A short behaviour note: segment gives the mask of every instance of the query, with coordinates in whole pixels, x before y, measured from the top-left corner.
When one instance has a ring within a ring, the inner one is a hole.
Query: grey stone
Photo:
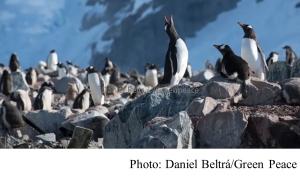
[[[67,148],[88,148],[88,146],[91,140],[93,133],[93,131],[89,129],[78,126],[76,126],[73,133],[72,138]]]
[[[47,134],[41,135],[37,135],[35,138],[38,140],[39,139],[43,141],[43,142],[47,141],[45,142],[56,142],[56,135],[53,133],[49,133]]]
[[[266,78],[268,82],[278,82],[291,77],[291,67],[287,62],[283,61],[279,61],[272,64],[268,67],[269,69],[269,71],[267,71],[267,75]]]
[[[200,98],[195,98],[189,106],[187,110],[189,116],[204,116],[208,114],[212,111],[214,110],[218,103],[217,102],[217,101],[210,97],[205,97],[204,99]]]
[[[144,128],[139,139],[133,143],[132,148],[192,148],[193,128],[192,123],[188,115],[185,111],[181,111],[172,118],[168,120],[156,123],[148,126]]]
[[[198,122],[197,131],[198,136],[196,137],[197,141],[201,146],[215,148],[236,148],[240,146],[241,142],[241,137],[247,125],[247,121],[244,114],[239,111],[228,111],[224,112],[218,112],[209,114],[204,117],[200,118]]]
[[[78,78],[74,77],[64,77],[58,80],[53,81],[55,85],[56,94],[57,93],[62,94],[66,94],[69,88],[69,83],[73,83],[77,85],[76,86],[78,90],[78,92],[83,92],[81,91],[85,88],[84,87],[82,83]]]
[[[212,70],[208,69],[201,71],[192,76],[191,79],[192,82],[196,82],[205,83],[213,77],[215,76],[215,74]]]
[[[295,78],[287,80],[285,84],[283,85],[282,94],[283,99],[289,104],[294,104],[299,105],[300,103],[300,78]]]
[[[28,91],[30,90],[29,86],[26,81],[25,77],[26,75],[22,72],[13,72],[11,73],[13,85],[13,91],[15,91],[19,89],[26,90],[24,91]]]
[[[293,62],[293,65],[291,71],[291,77],[300,77],[300,59],[296,60]]]
[[[185,111],[193,99],[201,96],[201,89],[183,85],[177,85],[179,86],[174,86],[171,90],[167,88],[159,88],[144,95],[130,102],[106,125],[105,130],[103,143],[105,148],[123,148],[131,145],[134,141],[138,139],[141,133],[147,122],[158,116],[163,117],[171,117],[181,111]]]
[[[77,77],[83,84],[87,84],[88,82],[87,76],[87,72],[83,72],[79,73]]]
[[[265,87],[260,90],[257,91],[253,94],[249,96],[245,99],[242,100],[237,103],[240,105],[250,106],[261,105],[270,105],[274,104],[277,100],[277,95],[274,91],[267,87]]]
[[[119,105],[117,104],[125,105],[127,105],[125,104],[129,101],[127,99],[123,98],[118,98],[120,99],[110,100],[110,102],[114,105]]]
[[[251,77],[251,83],[257,88],[259,89],[257,90],[260,90],[266,87],[274,91],[281,90],[281,86],[279,84],[275,83],[268,82],[266,81],[262,81],[262,80],[255,77]]]

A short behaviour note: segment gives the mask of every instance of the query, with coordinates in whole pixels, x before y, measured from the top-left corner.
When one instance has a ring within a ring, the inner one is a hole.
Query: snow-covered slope
[[[233,5],[217,4],[224,1],[215,0],[215,4],[201,0],[194,0],[183,6],[189,8],[182,13],[182,9],[175,9],[170,6],[170,1],[144,0],[124,0],[120,8],[106,0],[0,0],[0,62],[8,65],[9,58],[12,52],[17,52],[22,67],[35,66],[39,60],[45,60],[50,50],[55,49],[58,53],[59,61],[71,60],[82,67],[88,66],[90,61],[94,64],[102,64],[103,56],[108,55],[113,57],[122,68],[127,69],[128,62],[119,59],[121,53],[127,54],[127,59],[132,59],[132,65],[137,65],[140,70],[147,61],[153,61],[163,66],[168,40],[163,29],[163,15],[175,14],[175,26],[179,33],[186,42],[188,48],[193,70],[204,69],[205,60],[210,59],[212,63],[222,55],[211,45],[225,43],[231,46],[239,56],[243,32],[237,23],[239,21],[250,24],[254,27],[259,41],[266,55],[271,51],[277,51],[282,55],[280,59],[284,59],[283,45],[290,44],[295,50],[300,55],[300,8],[295,8],[295,4],[300,0],[264,0],[257,4],[255,0],[242,0],[236,4],[237,0],[233,1]],[[132,32],[133,42],[142,42],[144,37],[134,37],[136,32],[147,32],[147,38],[158,41],[158,45],[147,42],[135,46],[128,44],[122,45],[126,40],[127,32]],[[205,12],[202,8],[199,12],[210,13],[212,7],[221,8],[224,12],[218,15],[215,21],[211,18],[207,20],[208,16],[193,14],[189,10],[194,7],[204,7],[209,9]],[[192,22],[180,21],[180,16],[186,16]],[[157,31],[162,35],[159,41],[154,38],[158,36]],[[121,52],[128,47],[132,47],[131,51]],[[152,27],[144,26],[150,22]],[[90,26],[83,26],[88,22]],[[161,50],[157,56],[157,49]],[[199,21],[200,26],[191,27],[197,25]],[[141,64],[135,64],[135,60]]]

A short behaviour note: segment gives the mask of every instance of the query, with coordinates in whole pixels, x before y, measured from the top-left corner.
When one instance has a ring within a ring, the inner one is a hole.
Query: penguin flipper
[[[247,92],[246,80],[244,80],[241,87],[242,97],[244,100],[247,96],[247,94],[246,96]]]
[[[171,51],[168,50],[166,54],[164,68],[164,74],[162,79],[159,84],[161,86],[168,84],[170,84],[174,70],[174,68],[171,56]]]
[[[260,55],[263,62],[263,64],[266,68],[268,72],[269,71],[266,61],[264,53],[259,44],[257,40],[256,42],[258,51]]]
[[[24,121],[25,122],[37,131],[41,134],[45,134],[45,132],[43,130],[33,123],[33,122],[23,115],[22,116],[22,117]]]
[[[101,90],[102,94],[105,96],[106,95],[105,90],[105,83],[103,78],[101,74],[102,73],[98,73],[100,82]]]

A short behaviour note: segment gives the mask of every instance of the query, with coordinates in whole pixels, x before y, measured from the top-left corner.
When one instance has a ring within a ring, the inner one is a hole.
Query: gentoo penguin
[[[75,83],[69,83],[69,88],[66,94],[65,103],[65,105],[71,105],[71,102],[73,102],[78,94],[78,89]]]
[[[94,103],[96,106],[104,104],[104,99],[105,93],[104,89],[105,85],[104,80],[101,74],[97,69],[92,66],[90,66],[85,70],[87,70],[88,76],[88,84],[90,88],[91,92],[92,99]]]
[[[256,77],[262,80],[265,80],[266,76],[266,69],[268,72],[268,66],[267,66],[264,53],[259,44],[256,38],[255,32],[252,26],[247,24],[243,24],[240,22],[237,23],[243,28],[244,34],[242,41],[241,52],[241,57],[249,63],[250,68],[256,73],[251,75],[255,77]]]
[[[73,75],[76,76],[77,76],[78,70],[78,65],[77,67],[74,65],[73,64],[71,61],[67,60],[66,63],[67,61],[68,72]]]
[[[186,71],[183,77],[190,79],[192,76],[192,70],[191,65],[192,64],[188,63]]]
[[[37,80],[38,74],[37,70],[31,67],[28,69],[27,68],[27,72],[25,77],[26,81],[28,84],[28,85],[33,86],[36,84]]]
[[[164,85],[169,84],[169,86],[173,86],[179,84],[180,81],[185,73],[187,67],[188,61],[188,50],[185,43],[184,42],[179,36],[175,28],[172,15],[171,14],[170,23],[167,19],[165,15],[165,30],[167,34],[169,37],[169,44],[165,59],[164,76],[159,84]]]
[[[105,62],[106,60],[105,65],[101,73],[102,73],[103,76],[104,71],[109,70],[111,70],[114,66],[112,62],[108,57],[107,59],[106,57]]]
[[[47,68],[48,70],[47,63],[44,61],[39,61],[38,65],[36,69],[40,75],[40,73],[44,73]]]
[[[110,84],[110,79],[112,71],[112,69],[110,69],[107,67],[102,71],[102,75],[106,86]]]
[[[90,107],[90,90],[88,88],[84,88],[80,94],[78,94],[74,101],[73,105],[73,109],[80,109],[84,110],[84,111]]]
[[[52,71],[56,71],[57,69],[58,59],[57,52],[56,54],[55,50],[51,50],[48,56],[47,61],[47,68]]]
[[[269,55],[269,56],[266,61],[268,66],[269,66],[274,63],[278,61],[279,55],[280,57],[279,53],[272,51]]]
[[[115,64],[114,65],[112,69],[111,68],[110,82],[109,80],[110,84],[115,84],[119,82],[120,80],[121,75],[120,70]]]
[[[286,53],[286,62],[290,64],[291,65],[293,65],[294,61],[297,60],[298,60],[298,58],[296,54],[293,50],[291,46],[290,46],[287,45],[282,48],[285,49]]]
[[[5,65],[1,63],[0,64],[0,77],[2,75]]]
[[[41,86],[41,88],[45,86],[49,87],[53,89],[54,87],[54,83],[51,81],[45,81]]]
[[[215,65],[215,71],[216,73],[220,73],[222,68],[222,59],[220,58],[218,58]]]
[[[2,77],[1,75],[0,86],[0,90],[4,95],[9,96],[11,93],[13,88],[13,84],[11,75],[8,71],[8,70],[5,69],[3,72]]]
[[[12,93],[10,97],[11,100],[17,103],[17,108],[21,111],[31,111],[32,107],[32,103],[28,93],[27,91],[20,89],[18,89],[18,90]]]
[[[21,68],[19,63],[18,58],[16,54],[17,53],[13,53],[11,56],[9,64],[9,69],[10,67],[11,72],[21,71]]]
[[[155,64],[151,64],[147,66],[147,69],[145,73],[144,85],[146,86],[150,86],[153,87],[157,86],[158,82],[157,67]]]
[[[50,110],[52,109],[51,105],[52,99],[52,94],[53,90],[49,87],[48,86],[44,86],[42,87],[41,87],[34,101],[34,110],[41,110],[39,109],[46,110]]]
[[[68,77],[69,73],[67,68],[62,62],[58,62],[57,64],[58,68],[58,74],[59,78]]]
[[[221,75],[225,78],[232,80],[242,81],[242,98],[246,98],[247,89],[246,86],[247,82],[250,81],[250,72],[251,70],[247,62],[242,58],[234,54],[234,53],[231,48],[227,45],[225,44],[221,44],[223,45],[213,45],[214,47],[218,49],[223,56],[222,63]]]

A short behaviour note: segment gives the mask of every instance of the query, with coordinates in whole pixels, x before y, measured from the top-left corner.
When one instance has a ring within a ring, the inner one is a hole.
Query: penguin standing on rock
[[[225,44],[221,44],[223,45],[212,45],[217,49],[218,49],[223,56],[222,63],[221,67],[222,66],[220,74],[225,78],[232,80],[242,81],[242,98],[246,98],[247,89],[246,85],[250,80],[250,71],[252,71],[249,66],[247,62],[242,58],[234,54],[234,53],[231,48],[227,45]]]
[[[296,54],[293,50],[291,46],[290,46],[287,45],[282,48],[285,49],[286,53],[286,62],[290,64],[292,66],[295,60],[298,60],[298,58]]]
[[[74,101],[73,105],[73,109],[81,109],[85,111],[85,110],[89,108],[90,104],[90,90],[88,88],[84,88],[86,89],[83,89],[81,93],[77,95],[77,96]]]
[[[68,77],[69,73],[67,68],[62,62],[58,62],[57,64],[58,68],[58,74],[59,78]]]
[[[103,78],[106,86],[109,85],[110,81],[111,73],[112,73],[112,69],[109,69],[107,66],[102,72]]]
[[[13,88],[13,84],[11,75],[8,71],[8,70],[5,69],[3,72],[2,77],[1,75],[0,86],[0,93],[1,91],[4,95],[9,96],[11,93]]]
[[[32,103],[27,91],[20,89],[18,89],[18,90],[12,93],[10,97],[11,100],[17,103],[17,108],[21,111],[31,111],[32,107]]]
[[[153,87],[157,86],[158,82],[158,77],[157,66],[154,64],[148,64],[147,68],[146,66],[145,78],[144,82],[145,86],[149,86]]]
[[[279,53],[273,51],[273,52],[270,53],[269,56],[266,61],[268,66],[269,66],[274,63],[278,61],[279,55],[280,57]]]
[[[45,86],[41,87],[34,101],[34,110],[50,110],[52,109],[51,105],[52,101],[52,94],[53,90],[49,87],[48,86]]]
[[[55,50],[51,50],[48,56],[47,61],[47,68],[52,71],[56,71],[57,69],[58,59],[57,52],[56,54]]]
[[[104,103],[105,92],[104,89],[105,85],[104,80],[101,74],[97,69],[92,66],[90,66],[85,70],[87,70],[88,76],[88,84],[90,88],[91,92],[92,99],[94,103],[96,106],[103,105]]]
[[[10,67],[11,72],[21,71],[21,68],[19,63],[18,58],[16,54],[17,53],[13,53],[11,56],[9,64],[9,69]]]
[[[34,86],[36,84],[37,80],[38,74],[37,70],[31,67],[27,70],[27,72],[25,78],[27,83],[29,84],[27,85]]]
[[[261,48],[256,38],[256,35],[254,30],[252,26],[251,25],[243,24],[240,22],[237,23],[243,28],[244,34],[242,41],[241,52],[241,57],[248,62],[248,63],[251,68],[251,69],[256,73],[251,75],[265,81],[266,75],[266,69],[268,72],[268,66],[267,66],[263,50]]]
[[[188,50],[185,43],[184,42],[179,36],[177,33],[176,28],[175,30],[172,14],[169,22],[165,16],[165,32],[166,30],[168,37],[169,35],[169,44],[165,59],[164,71],[164,75],[160,83],[158,84],[162,85],[166,85],[173,86],[179,84],[180,81],[183,77],[186,71],[188,62]]]

